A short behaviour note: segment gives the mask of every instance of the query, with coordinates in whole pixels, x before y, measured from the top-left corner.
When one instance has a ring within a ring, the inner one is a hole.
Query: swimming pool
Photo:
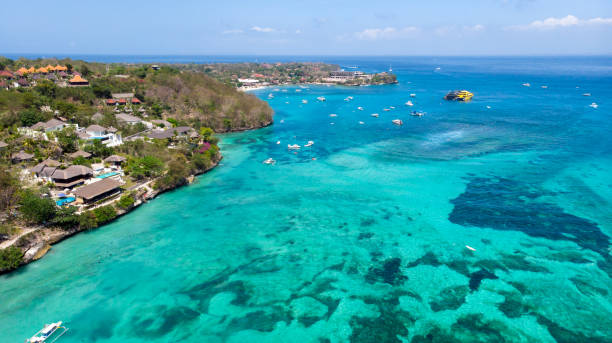
[[[117,172],[109,172],[107,173],[106,173],[96,176],[96,178],[100,178],[101,179],[107,178],[112,176],[120,174]]]
[[[75,197],[65,197],[67,198],[63,198],[56,201],[57,206],[62,206],[69,203],[74,202],[76,200]]]

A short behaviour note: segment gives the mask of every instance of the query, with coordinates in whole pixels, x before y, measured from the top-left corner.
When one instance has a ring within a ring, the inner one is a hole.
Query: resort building
[[[123,144],[121,135],[116,133],[117,130],[113,128],[106,128],[99,125],[94,124],[87,127],[84,131],[79,134],[80,138],[88,140],[100,140],[105,145],[111,147],[117,146]]]
[[[74,159],[80,157],[87,158],[91,157],[91,154],[87,152],[80,150],[77,151],[68,155],[70,157],[68,158]]]
[[[22,150],[21,152],[15,153],[11,156],[11,160],[15,163],[17,163],[31,160],[34,156],[33,154],[26,153]]]
[[[74,192],[77,198],[77,203],[83,203],[88,204],[121,192],[120,188],[123,182],[112,178],[105,178],[101,180],[78,188]]]
[[[72,165],[65,169],[61,169],[57,168],[51,176],[52,181],[54,182],[57,187],[65,188],[69,188],[83,183],[93,175],[93,170],[85,166],[77,165]]]
[[[34,177],[40,179],[36,181],[52,182],[51,177],[57,168],[61,165],[60,162],[50,159],[48,159],[41,162],[34,167],[30,169],[30,172],[36,176]]]
[[[79,75],[76,75],[68,81],[71,86],[89,86],[89,82],[85,79],[83,78]]]
[[[183,126],[167,129],[162,131],[158,130],[153,131],[148,134],[149,138],[157,139],[180,138],[186,138],[190,137],[190,133],[195,133],[195,131],[192,127]]]
[[[152,124],[148,122],[146,122],[139,118],[135,116],[122,112],[115,114],[117,121],[124,124],[133,125],[140,123],[142,123],[149,128],[151,128]]]
[[[121,166],[122,163],[126,161],[126,158],[118,155],[112,155],[104,159],[104,162],[108,163],[117,167]]]

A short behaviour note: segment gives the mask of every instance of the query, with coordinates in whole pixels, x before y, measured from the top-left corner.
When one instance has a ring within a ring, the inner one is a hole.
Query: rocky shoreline
[[[22,260],[20,264],[17,268],[0,270],[0,275],[12,272],[18,269],[45,256],[52,246],[81,232],[90,230],[78,227],[67,229],[55,227],[34,226],[36,227],[23,227],[22,229],[27,232],[12,239],[11,244],[7,244],[1,248],[17,247],[22,250],[23,254]],[[199,170],[186,178],[186,182],[167,189],[159,190],[154,190],[144,196],[137,198],[133,206],[124,210],[117,210],[117,215],[111,220],[94,229],[99,229],[136,209],[141,205],[155,198],[161,194],[190,184],[194,182],[196,176],[206,173],[218,166],[223,157],[221,154],[219,159],[213,162],[211,166],[204,170]],[[159,178],[148,180],[148,182],[155,182]]]

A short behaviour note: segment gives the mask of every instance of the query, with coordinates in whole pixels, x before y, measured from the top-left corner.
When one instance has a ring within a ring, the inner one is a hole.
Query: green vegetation
[[[127,210],[134,206],[135,200],[132,194],[124,194],[117,203],[116,206],[119,209],[123,210]]]
[[[16,269],[21,263],[23,254],[19,248],[12,246],[5,249],[0,249],[0,271],[4,271]]]
[[[106,223],[110,221],[115,218],[117,214],[113,206],[109,205],[99,207],[93,210],[96,220],[96,222],[98,225]]]
[[[54,217],[56,213],[56,207],[54,201],[48,198],[41,198],[39,194],[36,194],[30,190],[25,190],[21,196],[21,205],[19,209],[23,217],[28,221],[37,224],[42,224],[46,223]]]

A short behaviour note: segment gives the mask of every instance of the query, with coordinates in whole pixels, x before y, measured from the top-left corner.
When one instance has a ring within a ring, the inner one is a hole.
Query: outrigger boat
[[[25,341],[27,343],[43,343],[41,342],[49,343],[53,343],[69,330],[62,325],[62,321],[45,325],[43,329],[42,329],[33,336]],[[61,329],[61,333],[57,334],[60,331]]]
[[[402,120],[398,119],[394,119],[393,121],[392,119],[393,124],[397,125],[400,126],[398,125],[403,125],[403,124]]]

